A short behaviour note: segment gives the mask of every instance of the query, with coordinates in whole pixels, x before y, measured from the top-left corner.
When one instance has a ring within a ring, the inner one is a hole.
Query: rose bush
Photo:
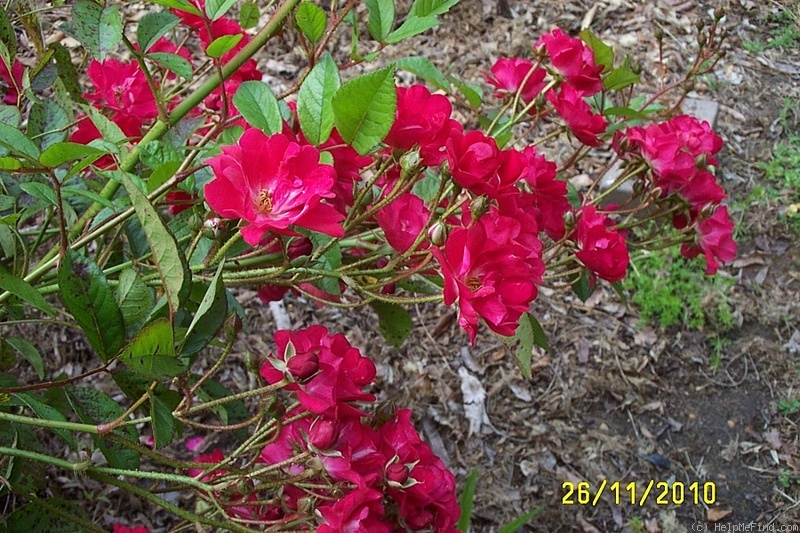
[[[262,14],[254,3],[241,3],[238,21],[230,15],[234,2],[187,0],[158,1],[134,26],[124,26],[119,5],[75,0],[66,28],[92,58],[79,78],[72,51],[56,43],[18,59],[18,15],[0,14],[0,181],[1,314],[6,324],[52,324],[56,315],[83,334],[95,357],[82,375],[66,376],[47,366],[35,343],[16,336],[2,342],[20,356],[0,372],[0,459],[8,468],[0,493],[15,492],[19,505],[7,518],[8,527],[59,520],[84,530],[145,531],[144,525],[97,524],[68,501],[40,499],[44,479],[25,470],[33,463],[79,472],[169,511],[177,528],[192,522],[226,530],[454,531],[460,515],[454,476],[413,428],[413,412],[376,403],[376,368],[370,357],[322,325],[275,333],[273,354],[249,354],[251,387],[239,382],[229,390],[216,377],[234,358],[247,317],[236,299],[238,286],[253,287],[264,302],[280,301],[289,292],[321,305],[348,307],[372,305],[386,340],[398,348],[410,333],[405,305],[430,301],[455,306],[467,339],[474,344],[484,326],[514,347],[522,374],[530,372],[531,343],[532,306],[542,286],[571,287],[585,300],[600,279],[613,284],[625,278],[634,246],[680,245],[685,257],[704,256],[709,274],[734,257],[733,227],[714,171],[722,141],[707,124],[673,112],[668,90],[711,69],[718,55],[720,14],[698,37],[700,61],[682,78],[647,99],[631,99],[639,76],[588,30],[577,39],[556,28],[531,45],[531,57],[501,58],[484,74],[492,99],[419,57],[349,77],[346,66],[373,61],[354,43],[348,64],[338,63],[328,51],[332,36],[364,15],[369,35],[381,48],[430,29],[457,0],[416,1],[402,24],[396,26],[393,2],[365,2],[367,13],[354,12],[355,1],[335,4],[329,13],[310,1],[284,0],[255,32]],[[293,32],[309,63],[292,87],[277,95],[263,80],[257,56],[280,31]],[[584,159],[601,157],[616,154],[604,166],[622,168],[610,186],[576,190],[568,184]],[[198,505],[182,510],[136,482],[147,479],[166,491],[193,491]],[[47,454],[30,426],[49,429],[65,449]],[[431,83],[398,87],[393,74],[402,67]],[[610,205],[606,197],[627,181],[634,191],[622,204]],[[187,436],[194,461],[184,461],[173,444]],[[96,387],[94,377],[117,389],[114,397]],[[223,436],[211,452],[203,449],[214,434]],[[479,120],[460,123],[467,111]]]

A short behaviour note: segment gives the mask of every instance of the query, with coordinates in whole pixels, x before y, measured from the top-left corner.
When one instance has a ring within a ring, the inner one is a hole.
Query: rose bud
[[[307,353],[298,354],[290,358],[286,364],[287,370],[297,381],[302,381],[306,380],[316,373],[319,367],[319,360],[316,354],[307,352]]]

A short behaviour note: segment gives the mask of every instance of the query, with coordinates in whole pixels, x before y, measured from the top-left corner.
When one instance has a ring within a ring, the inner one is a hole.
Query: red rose
[[[585,145],[595,147],[599,145],[598,136],[606,131],[608,123],[602,115],[592,113],[591,108],[585,101],[582,93],[569,84],[563,84],[558,93],[549,92],[547,96],[558,114],[565,122],[577,139]]]
[[[580,209],[577,225],[577,240],[578,250],[575,255],[591,271],[601,278],[613,283],[625,278],[629,257],[624,236],[618,232],[613,222],[606,215],[598,213],[595,207],[590,204]]]
[[[590,96],[602,90],[602,83],[600,75],[603,69],[603,65],[595,65],[595,59],[593,51],[579,39],[569,37],[560,28],[556,28],[549,34],[543,35],[536,44],[536,48],[544,46],[551,59],[553,65],[577,91],[586,96]]]
[[[248,129],[236,145],[223,146],[222,154],[207,160],[216,177],[204,187],[206,201],[220,216],[228,218],[241,218],[249,223],[242,230],[242,236],[248,244],[257,245],[267,231],[288,235],[297,235],[290,227],[294,225],[338,237],[344,234],[341,222],[345,217],[322,200],[333,196],[332,189],[335,179],[334,167],[319,163],[319,152],[312,146],[300,146],[281,133],[268,137],[258,129]]]

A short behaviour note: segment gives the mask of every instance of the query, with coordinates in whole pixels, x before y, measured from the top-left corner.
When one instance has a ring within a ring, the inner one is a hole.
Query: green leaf
[[[324,34],[327,24],[327,16],[324,10],[311,2],[302,2],[297,9],[295,20],[298,27],[314,46],[320,41]]]
[[[239,87],[233,97],[233,104],[251,126],[258,128],[270,135],[280,132],[282,128],[282,121],[278,101],[266,83],[258,81],[244,81]]]
[[[84,111],[105,140],[117,145],[127,142],[127,137],[117,125],[106,117],[98,110],[92,106],[82,105],[81,108]]]
[[[21,114],[18,108],[14,106],[0,104],[0,123],[2,123],[18,129],[21,122]],[[29,120],[30,123],[30,117]]]
[[[369,12],[369,16],[367,26],[371,36],[378,41],[383,42],[389,34],[394,26],[396,14],[395,9],[394,0],[364,0]]]
[[[133,325],[144,319],[149,314],[155,303],[152,289],[145,284],[133,268],[127,268],[121,272],[115,294],[115,297],[123,317],[124,321],[127,326]]]
[[[25,339],[18,337],[6,337],[6,342],[28,361],[36,372],[40,380],[44,379],[45,370],[43,360],[41,355],[35,346]]]
[[[11,152],[24,157],[32,161],[37,161],[40,154],[39,148],[18,129],[9,125],[4,123],[0,123],[0,145]]]
[[[51,100],[41,100],[33,104],[30,111],[27,128],[27,134],[29,138],[36,139],[41,149],[46,150],[51,146],[62,141],[66,140],[70,122],[67,112],[55,102]]]
[[[148,199],[131,180],[127,175],[122,173],[122,181],[129,195],[150,247],[160,275],[171,313],[177,312],[180,307],[180,297],[182,289],[189,283],[189,272],[185,257],[181,252],[174,237],[169,231]]]
[[[528,512],[498,529],[496,533],[514,533],[536,516],[545,508],[543,507],[539,507]]]
[[[483,92],[479,85],[466,82],[464,82],[453,76],[449,76],[449,79],[465,97],[470,105],[475,109],[481,108],[483,97]]]
[[[161,12],[154,12],[146,14],[139,22],[137,29],[137,40],[142,52],[146,52],[163,36],[179,24],[180,20],[176,15],[166,11]]]
[[[181,356],[192,355],[204,347],[212,340],[224,323],[228,311],[227,296],[224,284],[221,277],[224,261],[221,262],[215,275],[207,289],[188,328],[180,349]]]
[[[605,90],[618,91],[640,82],[640,77],[630,69],[624,66],[611,70],[603,79],[603,86]]]
[[[44,201],[54,206],[58,205],[57,197],[53,188],[45,184],[37,182],[29,182],[25,183],[21,183],[19,186],[20,189],[34,197]]]
[[[398,43],[408,38],[426,31],[436,26],[441,22],[434,16],[419,17],[415,16],[409,16],[402,25],[387,36],[386,42],[390,44]]]
[[[172,414],[172,409],[160,398],[152,391],[148,391],[151,404],[151,422],[156,449],[160,449],[170,444],[175,436],[176,426],[175,419]]]
[[[142,329],[120,356],[119,360],[132,370],[149,379],[157,381],[166,380],[184,373],[187,369],[186,363],[177,358],[174,343],[174,332],[172,326],[167,318],[163,317],[155,320]]]
[[[614,53],[612,47],[604,43],[590,30],[587,28],[582,30],[579,34],[580,39],[584,41],[594,53],[595,64],[603,66],[602,74],[608,72],[613,68],[614,60]]]
[[[66,417],[59,411],[47,403],[38,395],[27,393],[18,393],[13,396],[18,399],[35,412],[38,417],[42,419],[63,422],[67,421]],[[79,449],[72,434],[68,430],[52,428],[52,431],[64,442],[74,450]]]
[[[105,59],[111,52],[115,51],[122,39],[122,22],[118,6],[112,5],[104,8],[92,0],[77,0],[74,4],[72,9],[73,27],[76,38],[90,51],[95,58],[101,61]]]
[[[521,373],[524,379],[530,379],[531,375],[531,363],[532,351],[534,344],[544,349],[548,349],[547,339],[541,326],[532,314],[526,313],[520,319],[515,335],[510,337],[501,337],[504,342],[514,351]]]
[[[200,16],[203,14],[197,8],[186,0],[149,0],[153,3],[167,7],[172,8],[198,16]]]
[[[461,0],[415,0],[409,12],[409,16],[416,16],[421,17],[441,15],[447,12]]]
[[[471,518],[473,510],[476,487],[478,477],[478,473],[477,469],[473,469],[465,482],[464,488],[459,501],[461,512],[460,517],[456,525],[456,529],[464,533],[468,531],[471,522]]]
[[[103,362],[108,362],[123,347],[125,340],[125,328],[122,315],[102,270],[90,259],[82,256],[68,248],[58,268],[58,275],[60,294],[65,304],[87,337],[89,342]]]
[[[297,103],[297,112],[302,132],[309,142],[317,146],[325,142],[329,137],[334,125],[334,114],[332,100],[341,84],[338,69],[330,54],[326,51],[304,81],[299,89]]]
[[[447,78],[431,61],[426,58],[417,56],[410,56],[399,59],[394,62],[396,68],[410,72],[434,85],[434,86],[447,92],[451,92],[451,85]]]
[[[205,5],[205,11],[207,16],[213,21],[217,20],[227,13],[236,2],[236,0],[206,0]]]
[[[0,40],[6,47],[9,53],[9,60],[13,63],[17,50],[17,42],[14,30],[8,18],[8,13],[6,9],[0,10]]]
[[[643,113],[629,107],[610,107],[603,110],[603,116],[622,116],[642,120],[646,119],[646,115]]]
[[[334,96],[332,101],[336,127],[342,138],[360,154],[364,155],[377,146],[388,133],[395,119],[396,103],[396,92],[394,80],[394,70],[391,66],[349,81],[340,87]]]
[[[244,29],[254,28],[258,23],[260,15],[259,9],[256,3],[251,1],[247,1],[242,4],[240,8],[239,19],[240,26]]]
[[[383,337],[395,348],[399,348],[410,334],[412,327],[411,319],[405,308],[397,304],[377,301],[370,302],[370,306],[375,310],[378,315],[379,321],[379,329]]]
[[[314,267],[326,270],[333,271],[337,269],[341,266],[342,254],[338,242],[336,242],[328,248],[328,249],[318,260]],[[324,277],[315,283],[315,286],[326,292],[337,296],[341,294],[338,278],[330,277]],[[325,247],[334,239],[330,236],[316,232],[308,232],[308,236],[312,243],[314,250]]]
[[[573,292],[580,298],[582,302],[586,302],[594,291],[595,286],[591,284],[590,277],[588,269],[583,269],[580,275],[573,281],[572,286]]]
[[[146,58],[154,62],[186,80],[191,80],[193,76],[192,64],[187,60],[179,55],[165,52],[155,52],[147,55]]]
[[[9,156],[0,157],[0,171],[5,170],[13,171],[22,168],[22,163],[16,158]]]
[[[80,522],[86,523],[88,520],[83,511],[68,501],[47,497],[45,506],[58,508],[61,512],[55,512],[43,506],[42,501],[34,498],[31,502],[15,510],[7,517],[5,524],[8,533],[38,533],[42,532],[53,533],[73,533],[77,531],[85,531]]]
[[[16,276],[8,271],[4,268],[0,267],[0,288],[13,294],[18,297],[23,301],[44,312],[51,316],[55,314],[53,307],[47,302],[39,291],[38,291],[26,281]]]
[[[69,51],[60,43],[52,43],[47,47],[53,51],[53,58],[56,64],[58,76],[67,92],[68,92],[73,101],[78,102],[84,102],[85,100],[82,95],[82,90],[79,83],[77,70],[72,62]]]
[[[83,423],[95,425],[108,423],[119,419],[124,413],[123,409],[110,397],[95,388],[66,387],[65,391],[69,402],[75,412]],[[111,467],[136,471],[139,467],[139,453],[101,435],[92,435],[93,442],[103,454]],[[114,433],[122,436],[133,442],[138,443],[138,434],[132,426],[123,426],[114,430]]]
[[[94,202],[96,202],[110,209],[116,208],[113,202],[98,194],[91,191],[72,187],[63,187],[61,191],[64,198],[79,196],[86,198]]]
[[[91,158],[95,160],[108,153],[91,146],[70,142],[59,142],[46,149],[39,157],[39,162],[43,165],[47,167],[55,168],[67,162],[85,158]]]
[[[206,49],[206,53],[209,57],[216,58],[220,58],[235,47],[243,37],[243,34],[238,34],[234,35],[225,35],[218,38],[211,42]]]

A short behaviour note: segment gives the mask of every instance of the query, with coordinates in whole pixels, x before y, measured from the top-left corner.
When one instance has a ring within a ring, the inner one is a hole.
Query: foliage
[[[665,328],[677,325],[699,328],[710,325],[720,332],[728,331],[734,326],[733,310],[727,296],[735,281],[731,278],[719,276],[709,277],[698,271],[695,265],[697,261],[684,258],[674,249],[650,251],[632,260],[634,267],[630,276],[623,280],[623,287],[631,293],[630,300],[639,311],[644,322],[655,322],[660,326]]]
[[[81,0],[51,7],[65,21],[57,27],[81,46],[43,45],[41,19],[15,9],[0,13],[0,268],[0,316],[4,327],[66,327],[87,341],[86,372],[65,377],[42,353],[41,335],[3,334],[0,345],[0,460],[5,469],[0,495],[14,492],[16,505],[5,521],[6,529],[101,530],[69,501],[43,498],[47,465],[116,487],[169,512],[176,529],[192,524],[233,531],[286,530],[452,531],[460,517],[453,475],[413,428],[411,411],[374,403],[375,366],[368,356],[322,325],[276,333],[271,354],[247,355],[249,384],[220,382],[242,332],[251,333],[235,289],[252,286],[265,303],[292,291],[318,303],[345,309],[369,305],[378,317],[376,326],[391,346],[402,347],[413,326],[406,307],[426,301],[458,306],[458,322],[472,341],[485,328],[504,338],[528,376],[532,346],[548,347],[545,333],[529,310],[542,284],[572,288],[585,300],[601,280],[615,284],[627,276],[631,246],[653,249],[680,244],[680,257],[704,256],[706,273],[713,274],[737,252],[723,192],[713,173],[723,141],[708,125],[655,104],[669,91],[711,71],[720,56],[722,12],[698,32],[698,57],[682,80],[647,99],[633,95],[640,75],[588,29],[575,38],[556,28],[534,43],[532,57],[498,59],[485,81],[497,90],[489,99],[478,84],[441,71],[424,58],[405,58],[380,68],[370,65],[386,47],[434,28],[458,0],[415,0],[406,16],[397,17],[395,1],[338,2],[325,9],[310,1],[286,0],[262,17],[257,3],[232,0],[152,0],[138,21],[126,20],[121,4]],[[279,95],[263,81],[256,58],[282,32],[293,32],[306,61],[293,87]],[[599,146],[614,151],[624,170],[610,187],[568,192],[567,182]],[[143,487],[143,480],[170,492],[193,492],[197,505],[182,509]],[[434,94],[424,84],[396,87],[396,70],[406,69],[443,91]],[[606,197],[625,182],[635,183],[634,194],[620,206],[606,206]],[[342,31],[352,39],[349,58],[331,54],[331,39]],[[201,454],[197,440],[205,433],[224,437],[225,448]],[[465,130],[452,103],[470,108],[480,129]],[[40,431],[49,431],[68,448],[49,452],[39,440]],[[646,217],[668,216],[676,231],[666,233]],[[25,58],[16,39],[23,33],[36,45]],[[195,460],[184,461],[176,445],[183,437]],[[535,509],[502,529],[510,532],[535,516]]]

